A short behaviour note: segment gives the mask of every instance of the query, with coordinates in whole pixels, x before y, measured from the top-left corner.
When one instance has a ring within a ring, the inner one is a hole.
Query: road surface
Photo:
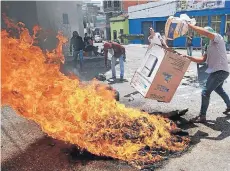
[[[3,171],[84,171],[135,171],[138,170],[128,165],[124,162],[115,160],[107,160],[99,158],[86,159],[82,159],[84,156],[74,160],[70,157],[69,152],[71,145],[48,137],[44,134],[36,124],[19,116],[9,107],[2,107],[1,110],[2,123],[1,128],[1,151],[2,149],[1,162]],[[225,171],[230,171],[230,117],[221,113],[225,108],[223,101],[217,94],[213,93],[211,97],[210,107],[209,108],[207,117],[209,124],[201,124],[185,125],[184,129],[188,131],[192,137],[194,146],[191,150],[180,157],[176,158],[172,158],[164,163],[158,170],[171,171],[214,171],[218,170]],[[150,112],[157,111],[164,112],[189,108],[189,111],[183,119],[187,120],[199,114],[201,89],[196,81],[197,72],[196,65],[192,62],[187,73],[188,78],[184,79],[178,89],[171,103],[166,104],[143,98],[136,90],[131,87],[129,82],[137,68],[138,68],[146,50],[146,47],[139,45],[126,45],[127,55],[127,61],[125,64],[125,77],[127,81],[114,84],[111,85],[121,93],[121,102],[128,106],[143,109]],[[92,79],[99,73],[104,73],[108,78],[111,77],[111,70],[104,68],[104,57],[85,61],[84,69],[83,73],[79,73],[75,66],[70,61],[64,66],[66,71],[74,71],[78,74],[82,80],[87,81]],[[229,77],[224,86],[228,94],[230,94],[230,79]],[[199,55],[200,51],[196,51],[194,55]],[[182,53],[186,52],[183,50],[178,50]],[[119,65],[117,65],[117,70],[119,70]]]

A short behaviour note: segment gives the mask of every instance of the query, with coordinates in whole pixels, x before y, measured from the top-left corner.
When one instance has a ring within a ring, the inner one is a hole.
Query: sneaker
[[[124,79],[122,75],[120,78],[120,81],[124,81]]]
[[[116,77],[112,77],[108,79],[108,81],[112,82],[116,81]]]

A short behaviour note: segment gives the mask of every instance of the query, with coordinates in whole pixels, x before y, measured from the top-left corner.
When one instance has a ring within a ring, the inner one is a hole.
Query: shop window
[[[227,17],[226,20],[226,21],[230,22],[230,15],[225,16]]]
[[[220,28],[221,20],[221,16],[212,16],[211,19],[211,27],[218,33],[220,33]]]
[[[230,15],[227,15],[226,17],[226,21],[225,32],[228,37],[228,42],[230,42]]]
[[[208,25],[208,16],[194,16],[196,17],[191,16],[191,18],[195,18],[196,20],[196,26],[203,27],[209,26]],[[196,32],[191,29],[189,29],[188,34],[189,35],[193,34],[194,37],[200,37],[200,35]]]

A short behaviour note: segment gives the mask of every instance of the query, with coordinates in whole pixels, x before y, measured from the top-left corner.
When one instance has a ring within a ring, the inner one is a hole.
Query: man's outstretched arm
[[[215,34],[210,32],[203,28],[198,26],[193,26],[195,25],[188,24],[189,27],[198,33],[207,37],[211,40],[214,40],[215,36]]]
[[[187,56],[186,54],[185,58],[186,57],[192,61],[197,63],[201,63],[205,62],[207,58],[207,54],[205,54],[201,57],[197,57]]]

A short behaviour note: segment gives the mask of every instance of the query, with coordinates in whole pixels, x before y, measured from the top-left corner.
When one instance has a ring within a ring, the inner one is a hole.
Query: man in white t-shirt
[[[150,32],[150,37],[149,35],[148,39],[150,43],[149,48],[148,46],[148,50],[152,48],[155,44],[158,45],[166,47],[164,48],[168,48],[168,47],[165,41],[160,34],[160,33],[154,31],[154,30],[151,26],[149,30]]]
[[[214,91],[223,99],[227,107],[226,111],[222,113],[226,114],[230,114],[230,99],[227,93],[223,90],[223,85],[225,81],[228,77],[230,72],[228,64],[227,56],[224,39],[223,38],[220,34],[216,33],[211,27],[204,27],[204,28],[188,24],[189,27],[198,33],[210,39],[210,42],[206,52],[203,56],[198,58],[199,57],[185,56],[188,58],[192,61],[198,63],[202,63],[206,61],[207,61],[208,67],[209,68],[205,71],[209,74],[205,87],[203,88],[202,95],[202,102],[200,112],[200,114],[196,117],[191,120],[193,122],[206,122],[206,113],[209,105],[210,97],[211,93]]]

